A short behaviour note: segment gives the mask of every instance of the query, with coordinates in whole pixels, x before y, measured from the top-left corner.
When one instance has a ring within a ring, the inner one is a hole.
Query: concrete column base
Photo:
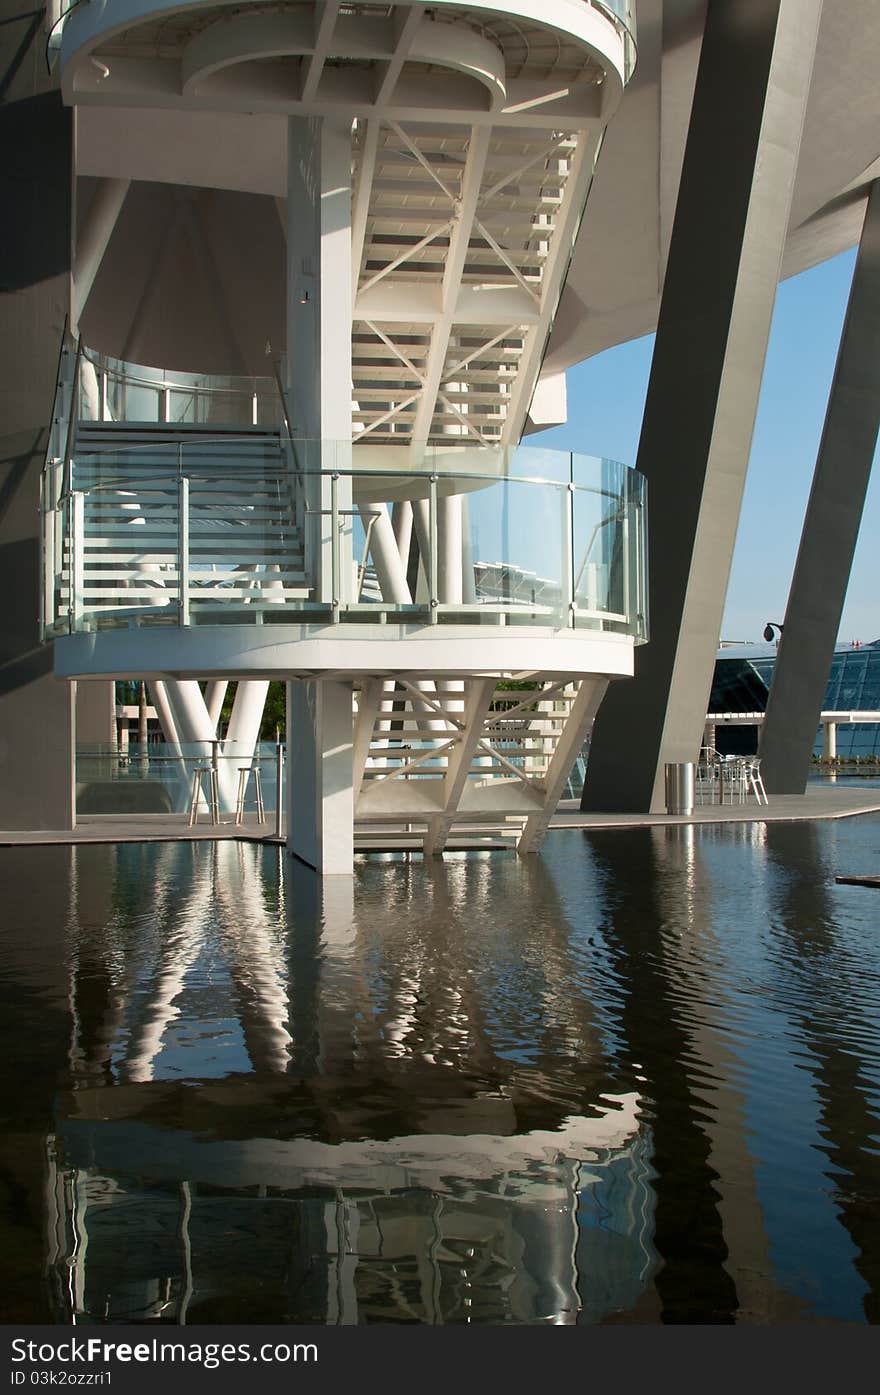
[[[352,684],[333,681],[295,680],[287,684],[288,767],[288,851],[323,875],[351,875],[353,871],[353,733]]]

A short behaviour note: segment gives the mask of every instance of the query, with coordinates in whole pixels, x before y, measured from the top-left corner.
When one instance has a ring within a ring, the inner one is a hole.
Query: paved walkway
[[[803,796],[772,796],[768,806],[758,806],[754,799],[744,804],[697,806],[691,816],[671,816],[666,814],[602,813],[581,813],[576,800],[563,800],[558,807],[550,828],[607,828],[661,826],[704,823],[801,821],[822,818],[844,818],[866,813],[880,812],[880,786],[874,785],[863,788],[851,785],[811,785]]]
[[[550,828],[608,829],[689,824],[794,821],[841,818],[880,811],[880,786],[811,786],[804,796],[775,796],[767,807],[759,807],[755,803],[697,807],[692,816],[581,813],[575,800],[562,800]],[[0,831],[0,846],[45,845],[85,843],[159,842],[183,840],[242,839],[249,841],[276,842],[274,816],[264,825],[257,825],[254,814],[246,815],[244,825],[237,825],[230,819],[215,827],[205,820],[190,829],[186,815],[82,815],[75,830]],[[399,834],[379,829],[366,845],[365,831],[358,834],[359,851],[397,850],[405,846]],[[473,826],[450,843],[449,850],[505,845],[495,840],[483,841]]]

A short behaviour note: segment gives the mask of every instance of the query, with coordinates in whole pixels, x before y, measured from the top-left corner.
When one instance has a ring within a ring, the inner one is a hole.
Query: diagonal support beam
[[[355,806],[363,784],[365,769],[377,718],[380,712],[385,686],[382,680],[371,678],[365,682],[360,692],[353,739],[353,794]]]
[[[358,287],[358,295],[366,291],[395,270],[453,227],[452,221],[448,221],[432,230],[416,244],[409,246],[396,257]]]
[[[480,197],[480,191],[488,155],[491,132],[489,127],[472,127],[462,185],[462,196],[456,211],[442,286],[442,312],[432,334],[426,372],[426,382],[413,425],[412,439],[415,450],[429,438],[440,385],[443,378],[458,294]]]
[[[381,126],[381,122],[375,118],[368,121],[357,172],[357,179],[352,198],[352,239],[351,262],[352,312],[356,300],[362,265],[369,211]]]
[[[495,694],[496,682],[495,677],[487,679],[474,679],[469,686],[464,717],[464,730],[449,755],[443,785],[443,815],[430,820],[424,837],[423,850],[425,856],[436,856],[442,854],[458,809],[472,763],[478,749],[487,717]]]
[[[399,79],[424,14],[423,7],[412,5],[401,19],[399,7],[395,5],[393,20],[395,26],[396,40],[394,52],[385,69],[376,93],[375,103],[378,108],[383,108],[391,102],[395,88]]]
[[[582,680],[565,727],[559,738],[547,772],[542,783],[544,787],[544,808],[528,817],[517,845],[517,852],[522,855],[537,852],[546,833],[577,755],[587,737],[608,686],[608,679],[591,678]]]
[[[502,434],[502,445],[519,442],[545,354],[547,336],[560,299],[572,252],[590,187],[602,137],[590,131],[579,132],[571,170],[566,180],[562,199],[541,280],[540,301],[541,314],[539,321],[528,329]]]
[[[329,53],[341,0],[324,0],[320,19],[315,37],[315,48],[309,64],[302,90],[302,102],[308,102],[314,100],[322,72]]]

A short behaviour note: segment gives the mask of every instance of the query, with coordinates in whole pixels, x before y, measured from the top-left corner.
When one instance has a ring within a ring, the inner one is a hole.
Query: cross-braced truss
[[[531,131],[522,128],[404,123],[374,117],[357,125],[355,136],[353,243],[353,395],[355,432],[376,443],[448,444],[456,437],[482,444],[509,444],[521,434],[586,191],[595,147],[590,131]]]
[[[520,852],[533,851],[543,838],[575,759],[587,735],[607,681],[593,677],[575,681],[538,674],[514,686],[491,675],[444,680],[402,674],[393,679],[365,679],[359,691],[354,743],[355,828],[379,824],[415,827],[426,853],[441,853],[454,826],[503,821],[517,837]]]

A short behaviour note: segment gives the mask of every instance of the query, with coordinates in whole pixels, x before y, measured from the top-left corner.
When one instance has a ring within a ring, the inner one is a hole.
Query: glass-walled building
[[[776,649],[769,646],[737,646],[720,651],[716,663],[708,711],[714,715],[761,712],[765,710],[776,658]],[[877,712],[880,708],[880,639],[868,644],[838,646],[833,658],[822,706],[824,712]],[[837,727],[837,757],[844,760],[880,756],[880,722],[840,722]],[[716,726],[716,746],[723,753],[755,752],[759,728],[751,725],[724,726]],[[817,733],[814,755],[823,755],[821,727]]]

